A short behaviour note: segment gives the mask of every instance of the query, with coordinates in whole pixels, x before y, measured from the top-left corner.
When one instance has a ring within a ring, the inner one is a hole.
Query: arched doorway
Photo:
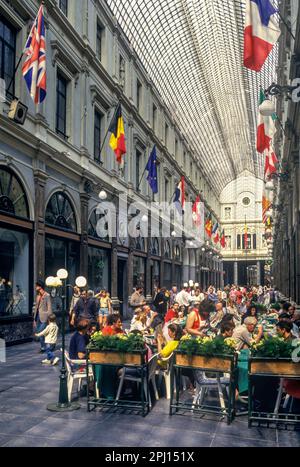
[[[75,284],[75,279],[80,273],[80,237],[77,231],[77,223],[75,211],[71,199],[65,192],[57,191],[52,195],[47,204],[45,216],[46,228],[45,251],[45,276],[56,276],[57,271],[62,268],[66,269],[69,272],[68,283],[72,285]],[[53,312],[60,312],[62,304],[58,297],[53,297]],[[67,306],[68,308],[72,293],[73,292],[68,288],[67,297]]]
[[[17,174],[12,170],[5,166],[0,166],[0,320],[5,319],[19,319],[24,316],[29,316],[32,307],[33,289],[32,251],[33,229],[33,224],[30,220],[29,206],[27,196],[22,182]]]

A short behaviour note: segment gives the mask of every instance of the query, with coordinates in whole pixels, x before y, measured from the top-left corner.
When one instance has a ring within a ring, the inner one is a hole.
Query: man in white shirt
[[[177,294],[175,302],[176,301],[179,305],[180,306],[184,306],[187,308],[193,300],[191,296],[188,292],[187,290],[188,286],[185,284],[182,290]]]

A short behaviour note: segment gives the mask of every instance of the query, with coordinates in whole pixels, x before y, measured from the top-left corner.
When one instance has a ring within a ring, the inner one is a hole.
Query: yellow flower
[[[237,344],[235,340],[236,339],[230,338],[226,338],[225,340],[224,338],[224,343],[228,346],[234,348],[236,348]]]

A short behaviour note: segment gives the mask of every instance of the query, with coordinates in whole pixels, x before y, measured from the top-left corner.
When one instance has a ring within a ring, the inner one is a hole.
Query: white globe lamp
[[[80,288],[85,288],[87,284],[87,281],[85,277],[81,276],[77,278],[75,282],[76,286]]]

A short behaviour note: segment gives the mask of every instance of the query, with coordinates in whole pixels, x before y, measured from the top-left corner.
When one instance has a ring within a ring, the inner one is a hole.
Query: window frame
[[[57,70],[56,96],[56,107],[55,126],[55,130],[58,135],[68,141],[69,137],[66,133],[67,129],[67,108],[68,90],[68,86],[69,82],[68,80],[60,70]],[[60,108],[59,101],[59,97],[64,98],[65,102],[64,109],[65,116],[64,114],[64,132],[60,129],[58,124],[61,117],[58,113],[58,109]],[[65,95],[62,94],[59,90],[59,80],[64,81],[65,89]]]
[[[6,70],[5,63],[5,56],[6,58],[5,51],[7,47],[14,55],[13,66],[13,74],[15,69],[16,63],[16,51],[17,31],[15,27],[8,21],[2,16],[0,20],[3,24],[3,26],[8,28],[13,34],[14,44],[12,45],[6,41],[4,37],[0,37],[0,41],[2,46],[1,48],[0,65],[0,78],[5,80],[5,71]],[[9,83],[6,84],[6,80],[5,82],[6,94],[11,97],[14,97],[15,93],[15,80],[16,76],[9,76]],[[12,91],[9,90],[12,89]]]

